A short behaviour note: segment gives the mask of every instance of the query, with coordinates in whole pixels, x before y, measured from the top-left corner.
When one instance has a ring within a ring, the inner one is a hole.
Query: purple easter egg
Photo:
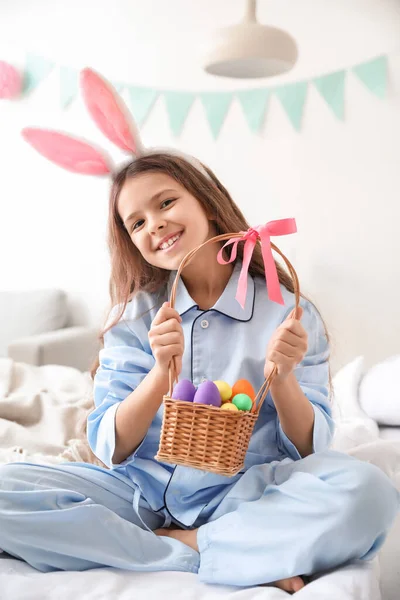
[[[187,379],[183,379],[177,383],[173,390],[172,397],[174,399],[191,402],[193,401],[196,391],[195,387],[191,381]]]
[[[211,405],[218,407],[221,405],[221,396],[218,388],[213,381],[207,380],[200,384],[198,388],[194,398],[194,402],[197,403]]]

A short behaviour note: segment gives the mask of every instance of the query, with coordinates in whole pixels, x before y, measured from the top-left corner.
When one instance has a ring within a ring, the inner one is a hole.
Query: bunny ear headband
[[[182,157],[193,165],[205,176],[209,179],[209,175],[198,160],[175,149],[145,149],[143,145],[137,128],[125,104],[111,84],[90,68],[86,68],[81,71],[80,84],[83,98],[90,115],[101,131],[109,140],[133,158],[160,152]],[[79,174],[98,175],[107,175],[115,172],[117,168],[105,151],[101,150],[81,139],[55,131],[36,128],[23,128],[22,133],[23,138],[37,151],[52,162],[65,169]]]

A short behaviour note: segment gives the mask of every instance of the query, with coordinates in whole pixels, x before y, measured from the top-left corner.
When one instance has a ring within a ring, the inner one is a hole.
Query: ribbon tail
[[[250,239],[247,239],[244,246],[243,256],[243,260],[241,272],[239,278],[237,291],[236,295],[236,299],[239,303],[243,310],[245,305],[247,290],[247,286],[248,270],[250,263],[252,255],[256,242]]]
[[[262,237],[261,249],[265,268],[267,292],[269,299],[284,306],[284,301],[281,293],[279,280],[275,263],[272,253],[270,242],[270,238],[268,234],[264,233]]]

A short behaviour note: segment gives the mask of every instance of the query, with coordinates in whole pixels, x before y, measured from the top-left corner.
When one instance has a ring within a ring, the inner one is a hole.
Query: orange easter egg
[[[233,397],[238,394],[245,394],[250,397],[253,402],[256,396],[256,395],[253,387],[249,381],[244,379],[241,379],[236,382],[232,388],[232,397]]]

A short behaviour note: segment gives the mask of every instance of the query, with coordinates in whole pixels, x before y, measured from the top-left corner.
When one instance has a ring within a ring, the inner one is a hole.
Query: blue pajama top
[[[153,511],[167,511],[173,520],[186,527],[194,526],[201,512],[212,512],[245,470],[254,465],[285,459],[299,460],[302,456],[283,430],[270,393],[266,397],[253,431],[245,461],[244,470],[231,478],[188,467],[157,462],[154,458],[158,450],[163,412],[161,405],[144,439],[135,451],[118,465],[111,462],[115,447],[115,416],[118,406],[143,380],[155,364],[148,337],[152,321],[163,302],[168,301],[176,274],[173,270],[164,291],[157,293],[139,292],[127,306],[121,320],[104,335],[104,346],[99,355],[100,364],[94,379],[94,398],[95,408],[88,417],[87,428],[88,442],[95,455],[109,468],[120,472],[132,480]],[[204,380],[223,380],[232,385],[239,379],[248,379],[257,392],[264,380],[263,371],[267,346],[271,336],[295,306],[295,296],[282,285],[280,286],[285,305],[280,305],[268,299],[265,278],[248,276],[247,298],[243,310],[235,298],[241,265],[237,260],[225,290],[212,308],[202,311],[190,296],[182,280],[178,284],[175,308],[181,316],[185,342],[181,378],[191,379],[196,387]],[[299,384],[313,406],[315,416],[313,434],[313,448],[315,453],[329,448],[334,428],[328,396],[328,366],[329,348],[322,321],[312,303],[300,298],[304,313],[301,321],[308,334],[308,352],[294,371]],[[109,319],[114,318],[119,307],[115,307]]]

